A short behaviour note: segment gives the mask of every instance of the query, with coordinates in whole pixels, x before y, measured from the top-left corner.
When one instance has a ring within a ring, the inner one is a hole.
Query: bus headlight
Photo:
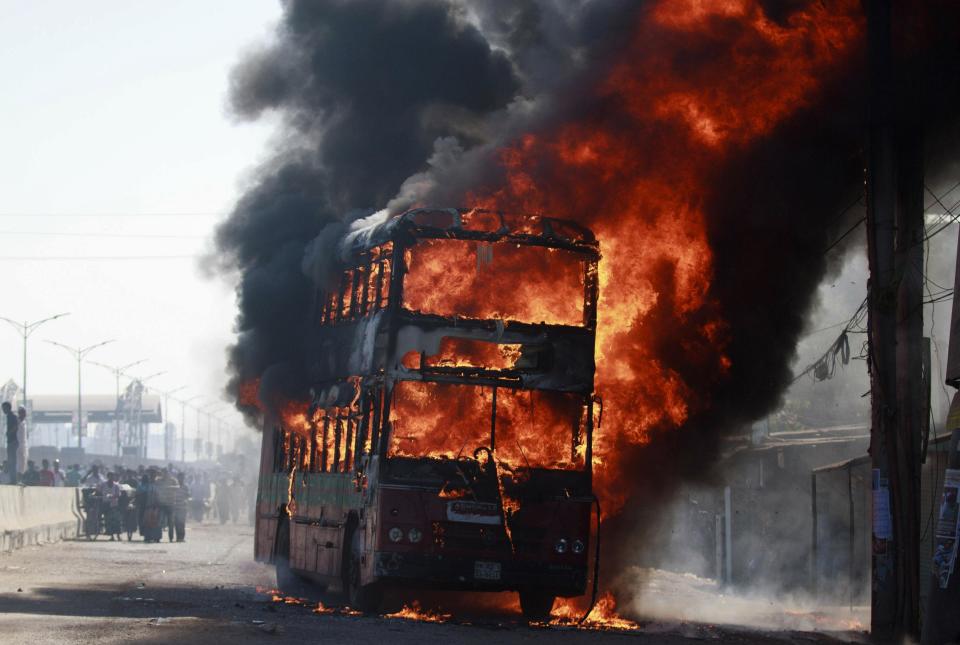
[[[422,538],[422,531],[417,528],[411,528],[408,533],[408,538],[411,543],[419,543]]]
[[[561,554],[566,553],[568,545],[567,539],[562,538],[556,541],[555,548],[556,553]]]
[[[585,549],[585,545],[583,541],[578,539],[573,542],[571,550],[575,554],[582,554]]]
[[[389,538],[392,542],[397,543],[401,542],[403,538],[403,532],[399,527],[394,527],[389,530],[388,535]]]

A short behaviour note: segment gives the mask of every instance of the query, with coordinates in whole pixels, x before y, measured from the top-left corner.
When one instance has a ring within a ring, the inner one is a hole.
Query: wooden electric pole
[[[923,409],[922,380],[923,206],[922,134],[910,108],[916,97],[909,96],[907,60],[896,55],[892,29],[893,0],[866,0],[870,73],[867,191],[868,258],[870,267],[869,312],[872,425],[870,449],[873,465],[873,584],[871,630],[875,638],[888,639],[919,636],[919,451]],[[897,3],[898,9],[909,10],[907,3]]]

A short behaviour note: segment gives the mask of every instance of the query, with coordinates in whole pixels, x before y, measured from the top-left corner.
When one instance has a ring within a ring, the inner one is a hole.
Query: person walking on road
[[[106,532],[110,537],[110,541],[121,540],[122,518],[119,504],[121,493],[121,489],[113,472],[108,472],[107,481],[100,484],[99,489],[102,501]]]
[[[11,403],[4,401],[0,407],[5,418],[6,424],[7,458],[9,473],[8,477],[10,485],[18,483],[18,475],[17,464],[19,443],[18,439],[19,429],[19,420],[12,410]]]
[[[180,473],[177,478],[178,486],[174,489],[175,493],[175,499],[173,509],[173,516],[176,539],[177,543],[185,541],[185,526],[190,493],[185,482],[184,474]]]

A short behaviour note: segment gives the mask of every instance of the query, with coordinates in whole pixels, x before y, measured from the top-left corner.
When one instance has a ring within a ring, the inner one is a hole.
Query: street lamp
[[[104,341],[85,347],[73,347],[51,340],[46,340],[47,343],[60,347],[71,353],[77,361],[78,373],[77,425],[78,448],[82,448],[83,417],[82,412],[82,366],[83,360],[90,351],[116,341],[112,339]]]
[[[136,414],[137,422],[137,433],[140,450],[140,459],[147,459],[149,450],[148,441],[149,434],[146,432],[142,422],[142,390],[145,390],[144,384],[149,380],[167,373],[164,369],[144,377],[132,377],[133,382],[139,383],[142,389],[138,401]]]
[[[168,414],[168,406],[171,395],[186,389],[187,386],[183,385],[167,391],[163,391],[162,393],[164,397],[163,412],[164,426],[164,460],[169,462],[170,458],[170,444],[173,441],[168,441],[166,430],[166,424],[169,423]]]
[[[125,372],[128,369],[146,362],[149,359],[142,359],[120,367],[113,366],[93,361],[87,361],[89,364],[101,367],[110,371],[114,374],[116,383],[116,400],[115,417],[116,439],[117,456],[122,456],[120,422],[120,417],[119,413],[120,407],[120,379],[121,375],[126,375]]]
[[[200,395],[196,395],[191,398],[179,401],[181,404],[181,462],[185,465],[186,460],[185,456],[186,448],[186,425],[185,421],[187,404],[203,397]]]
[[[26,408],[27,394],[27,341],[30,335],[40,326],[44,323],[69,315],[69,312],[59,314],[37,321],[21,323],[5,317],[0,316],[0,320],[4,321],[11,325],[21,336],[23,343],[23,351],[22,382],[21,387],[23,395],[23,404]]]
[[[210,434],[210,412],[221,406],[222,404],[218,402],[214,402],[196,408],[197,412],[197,438],[200,442],[200,436],[201,414],[205,414],[207,417],[207,441],[209,444]],[[202,451],[202,443],[196,452],[199,461]]]

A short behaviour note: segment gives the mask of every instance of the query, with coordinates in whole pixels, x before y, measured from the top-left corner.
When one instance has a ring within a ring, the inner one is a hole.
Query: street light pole
[[[171,445],[172,441],[168,441],[167,433],[166,431],[167,423],[170,423],[168,416],[169,407],[168,406],[171,395],[183,390],[188,386],[183,385],[167,391],[163,392],[164,398],[163,416],[164,422],[164,460],[169,462]]]
[[[219,436],[219,429],[221,422],[220,418],[216,415],[222,411],[225,405],[221,403],[217,403],[208,414],[207,435],[207,441],[211,449],[211,454],[216,455],[216,453],[213,449],[212,421],[215,419],[218,427],[218,438]],[[219,437],[218,439],[218,448],[219,446]]]
[[[101,367],[110,371],[114,374],[115,378],[116,388],[115,426],[116,434],[116,448],[118,457],[122,457],[122,451],[120,425],[120,379],[121,375],[125,375],[125,371],[128,369],[146,362],[149,359],[142,359],[121,367],[111,366],[106,364],[93,361],[86,361],[90,364]]]
[[[203,444],[201,440],[201,414],[205,414],[207,417],[207,440],[209,443],[210,429],[210,411],[220,406],[219,403],[214,402],[206,405],[197,407],[197,438],[201,445],[196,449],[197,458],[199,459],[203,451]]]
[[[181,406],[181,461],[184,465],[186,461],[185,452],[186,454],[186,408],[189,403],[199,398],[202,398],[201,395],[197,395],[185,400],[180,400]]]
[[[52,340],[46,340],[47,343],[63,348],[72,354],[77,361],[78,371],[78,388],[77,411],[77,435],[78,442],[77,447],[82,449],[82,434],[84,426],[82,412],[82,366],[83,360],[90,351],[116,341],[112,339],[84,347],[79,347],[75,348]]]
[[[148,458],[149,447],[148,444],[149,434],[144,429],[142,421],[142,398],[145,390],[144,383],[149,380],[167,373],[164,369],[142,378],[134,378],[133,380],[139,383],[141,388],[140,395],[138,398],[137,415],[137,434],[140,446],[140,458],[144,460]]]
[[[11,325],[21,336],[23,343],[22,381],[21,388],[23,395],[23,403],[26,407],[27,395],[27,342],[30,335],[40,326],[44,323],[69,315],[69,311],[33,322],[26,322],[21,323],[12,319],[0,316],[0,320],[4,321]]]

